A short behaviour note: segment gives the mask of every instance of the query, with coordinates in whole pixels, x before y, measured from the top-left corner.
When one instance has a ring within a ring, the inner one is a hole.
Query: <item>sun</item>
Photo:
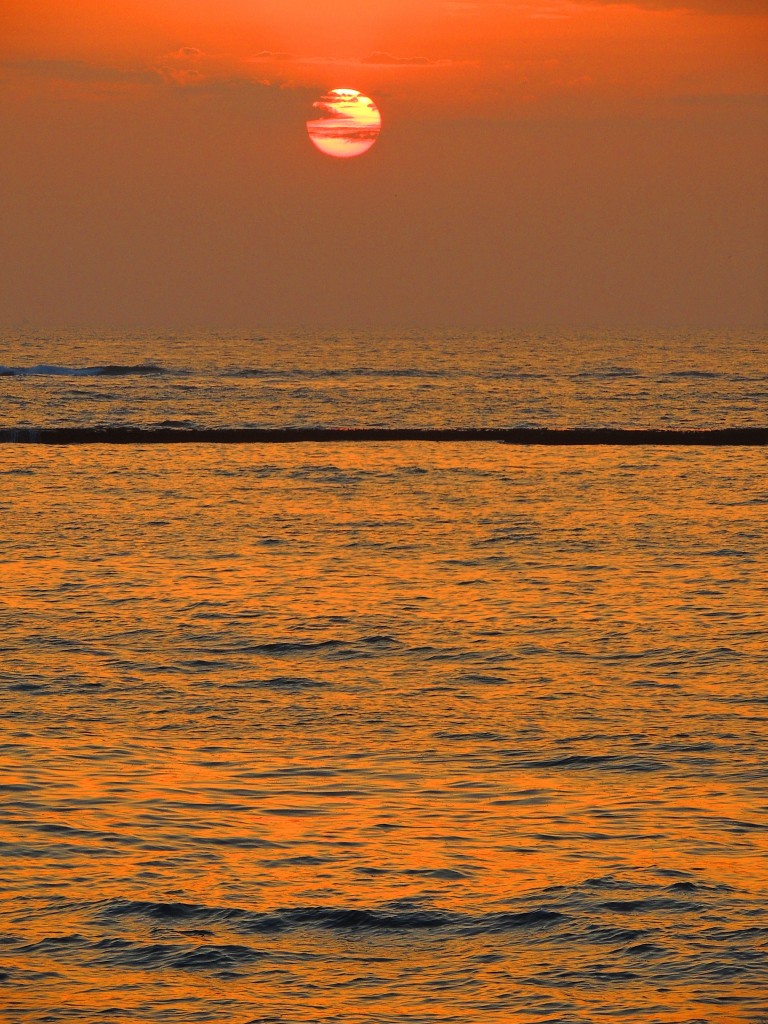
[[[336,158],[353,158],[366,153],[376,142],[381,129],[381,116],[375,103],[368,97],[353,89],[333,89],[312,105],[319,115],[307,121],[307,129],[310,140],[321,153]]]

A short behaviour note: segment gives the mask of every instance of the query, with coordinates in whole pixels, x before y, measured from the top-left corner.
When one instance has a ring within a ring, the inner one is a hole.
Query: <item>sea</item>
[[[755,331],[429,332],[39,332],[26,328],[0,334],[0,1019],[16,1024],[758,1024],[768,1021],[768,455],[766,446],[550,445],[433,441],[256,444],[152,443],[153,431],[237,428],[653,428],[699,430],[768,424],[768,333]],[[146,444],[16,444],[14,430],[142,427]]]

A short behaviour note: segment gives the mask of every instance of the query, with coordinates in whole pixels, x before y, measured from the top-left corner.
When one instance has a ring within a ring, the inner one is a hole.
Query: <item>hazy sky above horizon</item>
[[[335,0],[332,5],[292,0],[7,0],[0,12],[0,257],[0,324],[141,326],[356,325],[451,326],[610,325],[758,325],[765,322],[768,268],[766,173],[768,13],[764,0],[642,0],[625,4],[602,0]],[[354,160],[334,160],[315,151],[304,129],[315,98],[338,87],[360,89],[380,106],[384,127],[372,151]]]

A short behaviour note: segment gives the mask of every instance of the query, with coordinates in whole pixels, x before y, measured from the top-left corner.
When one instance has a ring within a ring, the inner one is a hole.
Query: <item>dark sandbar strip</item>
[[[51,445],[118,444],[234,444],[360,442],[497,442],[519,445],[561,446],[587,445],[639,446],[644,445],[713,446],[763,446],[768,444],[768,428],[756,427],[690,430],[587,428],[561,429],[535,428],[484,429],[356,428],[275,428],[207,429],[108,427],[74,427],[70,428],[0,428],[0,443],[21,443]]]

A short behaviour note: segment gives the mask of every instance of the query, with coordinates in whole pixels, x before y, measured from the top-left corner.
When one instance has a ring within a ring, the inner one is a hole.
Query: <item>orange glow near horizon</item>
[[[468,107],[497,115],[543,103],[554,94],[593,108],[637,97],[754,96],[766,87],[764,54],[768,35],[768,19],[753,0],[721,5],[715,0],[691,0],[684,9],[673,2],[615,4],[569,0],[542,0],[537,4],[450,3],[433,0],[385,4],[340,2],[331,16],[303,0],[259,3],[163,0],[153,5],[117,0],[108,7],[84,0],[10,0],[0,20],[0,79],[22,75],[36,80],[75,76],[81,86],[98,87],[100,71],[111,83],[120,75],[156,75],[156,84],[266,83],[285,89],[322,89],[329,79],[353,81],[367,95],[408,96],[419,107],[443,115]]]

